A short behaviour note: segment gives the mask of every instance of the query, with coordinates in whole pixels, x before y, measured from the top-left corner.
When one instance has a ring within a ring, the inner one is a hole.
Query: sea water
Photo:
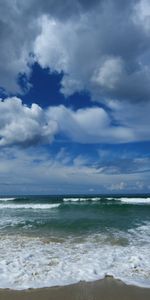
[[[126,283],[142,286],[150,287],[150,197],[146,196],[133,196],[127,197],[111,196],[85,196],[48,196],[4,197],[0,197],[0,288],[23,289],[41,287],[47,287],[59,285],[65,285],[81,281],[91,281],[103,278],[108,275],[122,280]]]

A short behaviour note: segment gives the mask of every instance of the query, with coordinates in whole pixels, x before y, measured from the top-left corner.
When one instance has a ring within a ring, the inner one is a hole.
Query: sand
[[[57,287],[38,289],[31,289],[23,291],[17,291],[5,289],[0,289],[0,300],[59,300],[132,300],[150,300],[150,289],[146,288],[142,288],[134,286],[124,284],[123,282],[114,279],[110,277],[105,278],[105,279],[93,282],[80,282],[80,283],[63,287]]]

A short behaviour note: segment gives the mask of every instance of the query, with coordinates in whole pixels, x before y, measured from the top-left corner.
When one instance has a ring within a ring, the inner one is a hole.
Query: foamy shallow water
[[[103,278],[107,275],[111,275],[122,280],[127,283],[136,284],[136,285],[150,287],[150,236],[150,224],[146,224],[137,228],[137,230],[131,230],[125,235],[121,232],[116,232],[112,235],[108,234],[107,235],[97,234],[84,237],[68,237],[68,239],[56,239],[55,237],[47,239],[43,238],[24,236],[11,236],[1,237],[0,244],[0,288],[22,289],[42,287],[47,287],[59,285],[65,285],[78,282],[81,280],[87,281],[91,281]]]
[[[110,197],[106,198],[97,196],[85,197],[86,196],[74,197],[67,197],[51,198],[38,196],[40,197],[28,197],[16,198],[10,197],[0,198],[0,288],[23,289],[42,287],[46,287],[76,283],[80,281],[91,281],[104,278],[107,275],[111,275],[128,283],[143,286],[150,287],[150,198],[146,197]]]

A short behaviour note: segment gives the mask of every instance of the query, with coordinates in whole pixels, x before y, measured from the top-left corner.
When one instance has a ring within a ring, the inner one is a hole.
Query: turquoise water
[[[150,230],[150,197],[146,196],[123,196],[86,196],[51,196],[5,197],[0,197],[0,236],[1,240],[0,253],[0,287],[8,287],[16,289],[28,288],[29,287],[61,285],[77,282],[81,280],[94,280],[102,278],[108,274],[121,279],[128,283],[132,283],[144,286],[150,286]]]
[[[98,232],[112,231],[116,229],[126,231],[131,228],[135,228],[140,225],[141,225],[150,220],[150,203],[141,203],[133,204],[121,202],[119,197],[112,200],[106,200],[108,199],[99,197],[99,200],[91,201],[94,197],[88,198],[81,198],[84,199],[88,199],[90,200],[72,201],[63,201],[64,197],[37,197],[19,197],[13,200],[3,202],[1,199],[0,208],[2,204],[4,209],[0,209],[1,231],[6,233],[10,232],[13,234],[21,232],[25,234],[32,233],[51,235],[53,233],[65,235],[70,234],[74,235],[79,234],[86,234]],[[51,207],[51,204],[58,204],[58,206]],[[27,208],[29,204],[31,207]],[[37,204],[39,207],[35,208]],[[148,201],[147,198],[144,199]]]

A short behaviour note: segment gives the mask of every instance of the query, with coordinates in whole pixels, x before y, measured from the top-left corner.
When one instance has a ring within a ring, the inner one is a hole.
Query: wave
[[[80,201],[80,198],[63,198],[63,201],[66,202],[75,202]]]
[[[94,197],[94,198],[89,199],[92,201],[100,201],[102,199],[98,197]]]
[[[17,199],[18,198],[10,197],[12,198],[8,198],[4,197],[5,198],[0,198],[0,201],[12,201]]]
[[[68,237],[60,243],[54,235],[54,242],[46,238],[30,237],[17,235],[1,237],[0,241],[1,245],[0,250],[0,256],[4,258],[0,266],[2,270],[0,273],[0,288],[22,289],[70,284],[82,281],[91,281],[103,278],[108,275],[121,279],[127,283],[143,286],[150,286],[149,267],[150,260],[149,241],[149,237],[150,223],[139,227],[127,233],[115,232],[110,237],[107,233],[103,234],[93,234],[85,237],[82,241],[72,237]],[[122,238],[126,238],[128,242],[124,247],[122,244]]]
[[[77,202],[92,201],[99,201],[102,199],[99,197],[91,197],[93,198],[87,197],[89,198],[63,198],[63,201],[66,202]]]
[[[59,207],[62,204],[58,203],[56,204],[0,204],[0,209],[50,209]]]
[[[150,198],[128,198],[123,197],[118,199],[116,199],[124,203],[131,204],[150,204]]]
[[[118,201],[123,203],[130,204],[150,204],[150,198],[142,198],[137,197],[132,198],[130,197],[120,197],[122,198],[116,197],[90,197],[82,198],[78,197],[80,198],[63,198],[63,202],[91,202],[89,201],[97,202],[95,201],[100,202],[102,201],[103,203],[106,202],[107,204],[107,201],[111,203],[111,200],[114,203],[118,203]]]

